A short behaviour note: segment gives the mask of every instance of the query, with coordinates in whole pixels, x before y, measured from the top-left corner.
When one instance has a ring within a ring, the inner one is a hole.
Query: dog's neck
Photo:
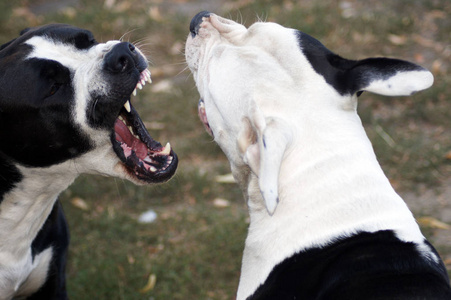
[[[2,262],[12,262],[21,260],[29,253],[31,244],[49,215],[59,194],[69,186],[74,181],[78,174],[74,172],[67,172],[68,166],[68,162],[60,165],[54,166],[47,168],[32,168],[18,167],[19,170],[23,177],[11,190],[4,195],[0,203],[0,240],[2,241],[0,247],[0,256]]]
[[[373,232],[378,230],[391,229],[403,240],[422,243],[424,239],[411,213],[403,201],[394,191],[376,159],[374,152],[356,113],[351,112],[348,118],[339,120],[336,126],[331,126],[330,121],[322,128],[320,119],[315,121],[315,132],[302,134],[292,142],[284,157],[279,176],[279,202],[275,212],[272,216],[268,214],[260,192],[257,176],[251,172],[247,192],[250,220],[250,224],[244,252],[241,278],[237,299],[245,299],[262,283],[275,265],[296,253],[311,247],[320,246],[337,237],[345,237],[361,231]]]

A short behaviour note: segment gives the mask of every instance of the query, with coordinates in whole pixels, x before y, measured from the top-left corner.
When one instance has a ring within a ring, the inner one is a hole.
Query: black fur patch
[[[291,300],[295,299],[310,300],[362,300],[379,299],[418,300],[423,299],[446,300],[451,299],[451,290],[446,269],[442,262],[436,263],[420,255],[415,244],[400,241],[392,231],[383,231],[375,233],[361,233],[349,238],[339,239],[326,247],[309,249],[296,254],[286,259],[275,267],[265,281],[248,300]]]

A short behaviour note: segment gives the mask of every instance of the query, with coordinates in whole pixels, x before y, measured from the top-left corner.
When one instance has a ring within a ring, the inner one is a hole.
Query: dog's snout
[[[199,28],[201,23],[202,23],[204,17],[209,17],[211,13],[207,11],[204,11],[200,12],[196,15],[195,15],[191,21],[190,26],[190,31],[192,35],[192,37],[195,37],[198,33]]]
[[[123,42],[114,46],[105,56],[105,68],[109,71],[114,73],[118,73],[123,71],[127,69],[127,67],[134,66],[137,59],[137,54],[135,50],[135,46],[132,44],[127,42]]]

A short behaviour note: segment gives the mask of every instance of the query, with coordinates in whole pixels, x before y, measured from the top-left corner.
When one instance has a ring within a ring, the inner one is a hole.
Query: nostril
[[[116,67],[116,70],[122,71],[127,67],[128,63],[128,58],[124,56],[123,56],[119,58],[118,63]]]
[[[133,44],[129,43],[128,44],[129,50],[132,52],[136,51],[135,50],[135,46]]]

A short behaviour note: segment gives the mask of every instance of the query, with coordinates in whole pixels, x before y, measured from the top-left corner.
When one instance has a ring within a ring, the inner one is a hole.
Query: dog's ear
[[[390,96],[405,96],[430,87],[433,82],[433,76],[429,71],[415,64],[402,60],[386,58],[370,58],[358,61],[345,59],[334,53],[328,49],[320,42],[311,36],[297,30],[297,36],[301,50],[315,71],[319,74],[323,76],[327,83],[331,85],[342,95],[350,95],[359,94],[364,91]]]
[[[266,208],[269,214],[273,215],[279,201],[278,188],[279,173],[284,154],[287,147],[291,141],[291,132],[282,120],[271,118],[265,118],[258,106],[252,100],[249,114],[249,118],[243,119],[243,126],[238,136],[238,146],[240,150],[244,155],[244,160],[258,177],[260,191],[265,203]]]
[[[20,32],[20,35],[22,35],[28,32],[32,29],[32,27],[28,27],[24,29]]]
[[[2,50],[14,42],[17,39],[14,39],[0,46],[0,50]],[[20,33],[20,35],[22,35],[26,33],[32,29],[33,28],[27,28],[23,29]]]
[[[360,93],[366,91],[387,96],[407,96],[419,91],[429,88],[433,83],[433,75],[427,70],[415,64],[401,60],[385,58],[370,58],[364,60],[358,61],[349,69],[345,73],[345,77],[349,90],[353,93]]]

